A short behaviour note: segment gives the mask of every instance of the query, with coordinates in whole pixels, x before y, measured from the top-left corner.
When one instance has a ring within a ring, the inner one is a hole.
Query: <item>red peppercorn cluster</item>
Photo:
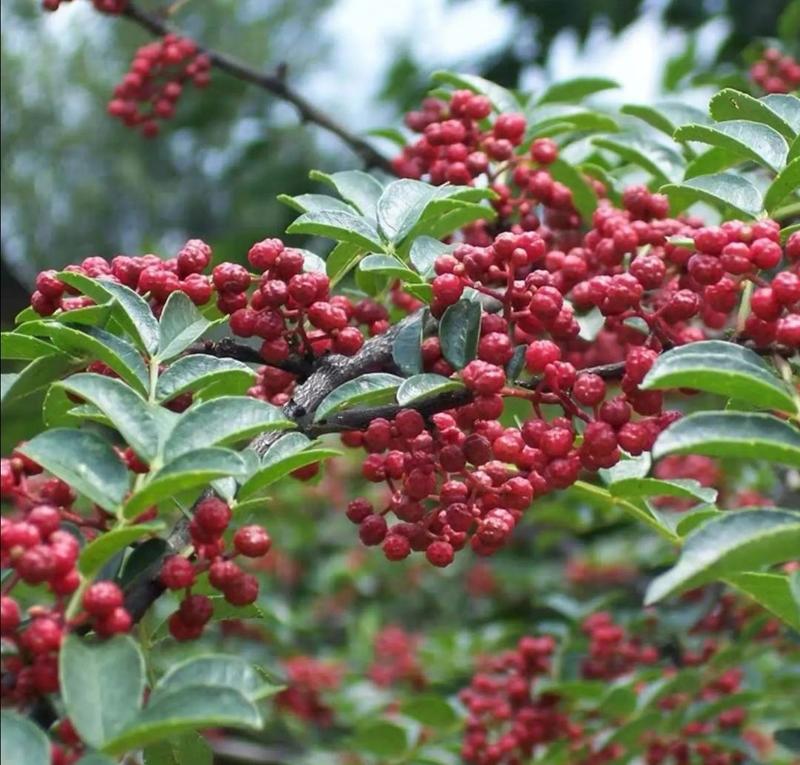
[[[638,573],[636,567],[622,563],[605,563],[585,558],[574,557],[567,561],[565,568],[565,575],[570,584],[581,589],[605,589],[624,586],[635,580]]]
[[[99,12],[111,15],[119,15],[123,13],[128,5],[128,0],[92,0],[94,8]],[[72,0],[42,0],[42,9],[52,12],[57,10],[63,4],[70,2]]]
[[[600,765],[644,751],[644,761],[650,765],[685,765],[696,762],[705,765],[737,765],[745,760],[741,752],[714,738],[716,734],[744,737],[743,726],[747,716],[744,707],[731,707],[701,721],[687,722],[675,735],[660,735],[647,731],[642,733],[640,741],[630,743],[630,752],[622,744],[604,745],[603,730],[619,728],[619,720],[602,709],[588,710],[555,691],[537,690],[543,676],[549,673],[557,642],[551,637],[522,637],[515,650],[482,659],[470,685],[459,694],[468,712],[462,750],[464,761],[473,765],[520,765],[528,760],[537,745],[561,741],[567,741],[574,765]],[[658,650],[635,639],[607,613],[599,612],[587,617],[581,626],[588,643],[580,662],[580,677],[585,680],[613,681],[633,676],[638,669],[660,667],[665,679],[675,675],[675,667],[662,658]],[[682,711],[699,702],[714,702],[740,690],[743,674],[739,668],[721,670],[709,665],[703,672],[697,691],[680,691],[663,696],[657,703],[662,713],[679,716]],[[716,645],[709,645],[696,656],[686,652],[681,663],[700,667],[708,663],[716,651]],[[628,685],[640,693],[644,686]]]
[[[427,682],[417,653],[420,638],[397,626],[389,626],[379,631],[374,640],[374,659],[366,674],[377,686],[388,687],[403,683],[407,683],[417,690],[423,688]]]
[[[238,607],[252,604],[258,598],[259,584],[255,576],[244,571],[235,561],[234,557],[259,558],[267,554],[271,546],[271,540],[267,532],[257,524],[240,527],[233,536],[232,549],[227,552],[223,538],[232,517],[230,506],[217,497],[208,497],[198,503],[189,526],[190,535],[196,554],[196,560],[192,561],[180,555],[173,555],[164,561],[160,574],[160,582],[169,590],[185,592],[178,609],[169,618],[168,625],[171,635],[178,641],[193,640],[200,636],[213,614],[213,603],[208,596],[191,593],[199,573],[207,572],[209,583],[223,594],[226,601]]]
[[[323,698],[325,692],[335,690],[340,686],[342,679],[342,668],[338,663],[321,661],[310,656],[301,655],[287,659],[282,664],[287,677],[287,687],[274,698],[279,708],[305,721],[322,726],[329,726],[333,721],[334,710]]]
[[[197,46],[192,40],[168,33],[161,40],[140,47],[135,54],[129,70],[115,89],[107,110],[110,115],[121,120],[126,126],[139,129],[145,137],[155,137],[160,129],[159,120],[167,120],[174,116],[177,104],[186,85],[190,83],[199,89],[209,85],[211,61],[208,56],[199,52]]]
[[[795,58],[788,54],[784,54],[776,48],[766,48],[759,59],[750,67],[750,76],[754,83],[767,93],[789,93],[800,88],[800,63]]]
[[[13,571],[4,586],[0,607],[0,634],[16,651],[3,654],[2,700],[17,705],[29,705],[37,696],[58,692],[58,653],[64,635],[77,627],[90,628],[101,637],[127,632],[131,625],[131,617],[124,607],[122,590],[112,582],[99,581],[88,586],[74,615],[67,616],[68,600],[82,585],[76,565],[80,549],[78,538],[64,527],[65,522],[71,523],[89,538],[106,528],[108,517],[101,509],[95,507],[91,515],[80,515],[71,507],[77,495],[64,481],[44,475],[41,467],[16,451],[11,458],[0,460],[0,498],[14,507],[14,515],[0,517],[0,567]],[[12,591],[19,582],[34,588],[46,587],[51,597],[41,596],[49,605],[32,605],[25,615]]]

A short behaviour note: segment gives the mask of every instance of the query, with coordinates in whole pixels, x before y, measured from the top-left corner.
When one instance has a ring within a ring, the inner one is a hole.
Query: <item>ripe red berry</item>
[[[235,293],[241,293],[248,289],[250,282],[250,275],[244,267],[238,264],[230,263],[222,263],[214,268],[212,272],[212,278],[215,286],[220,292]]]
[[[212,586],[219,590],[223,591],[233,584],[243,573],[237,564],[232,561],[226,561],[221,559],[213,562],[209,569],[209,581]]]
[[[109,637],[114,635],[127,633],[131,628],[133,621],[128,611],[124,608],[118,607],[105,616],[95,621],[95,631],[100,635],[104,637]]]
[[[266,530],[257,525],[249,525],[238,529],[234,535],[233,541],[235,549],[241,554],[252,558],[264,556],[269,550],[271,545],[271,540]]]
[[[407,557],[411,551],[411,546],[407,537],[399,534],[391,533],[384,538],[382,549],[387,559],[391,561],[398,561]]]
[[[211,619],[213,612],[213,604],[209,597],[195,594],[188,596],[181,601],[178,612],[181,620],[184,624],[195,627],[204,625]]]
[[[258,580],[252,575],[248,574],[244,574],[232,582],[224,591],[224,596],[227,601],[233,605],[242,606],[252,603],[257,599],[259,588]]]
[[[91,616],[98,617],[106,617],[117,608],[123,605],[123,594],[120,588],[112,582],[106,581],[100,581],[93,584],[88,587],[83,596],[83,607]]]
[[[195,570],[193,565],[189,560],[182,556],[178,555],[173,555],[166,559],[163,564],[161,569],[160,576],[161,583],[167,588],[173,590],[184,589],[193,585],[195,578]]]
[[[532,142],[531,149],[531,155],[533,160],[539,164],[544,165],[549,165],[557,159],[558,155],[558,145],[552,139],[546,138],[537,138]]]
[[[19,606],[15,600],[9,596],[3,595],[0,601],[0,635],[7,637],[13,635],[19,626],[21,619],[21,615]]]
[[[533,373],[542,373],[547,365],[561,358],[561,353],[560,348],[551,341],[543,340],[538,340],[531,343],[528,347],[525,354],[525,364],[527,369]]]
[[[387,532],[387,523],[383,516],[375,514],[371,514],[364,518],[359,525],[359,536],[364,545],[371,546],[381,544],[385,537]]]
[[[454,556],[454,549],[450,543],[442,541],[434,541],[426,548],[426,557],[431,564],[438,567],[445,567],[452,563]]]
[[[194,520],[199,527],[205,532],[213,536],[219,536],[225,531],[232,516],[230,507],[222,500],[216,497],[207,497],[199,502],[195,511]]]

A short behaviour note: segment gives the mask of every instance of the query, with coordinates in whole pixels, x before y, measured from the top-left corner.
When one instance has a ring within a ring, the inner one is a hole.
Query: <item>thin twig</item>
[[[277,66],[274,72],[260,72],[234,57],[215,50],[198,46],[199,50],[208,56],[213,66],[241,80],[251,83],[289,103],[296,109],[301,121],[315,124],[338,137],[356,153],[368,168],[380,168],[392,173],[391,163],[366,141],[350,131],[343,125],[317,107],[288,84],[286,80],[286,66],[282,64]],[[178,33],[161,18],[140,8],[130,1],[121,15],[147,30],[154,35],[160,37],[170,33]]]

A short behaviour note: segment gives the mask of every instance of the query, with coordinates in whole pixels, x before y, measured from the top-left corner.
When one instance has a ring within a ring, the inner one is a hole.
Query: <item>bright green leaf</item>
[[[361,171],[342,171],[328,175],[319,171],[312,171],[309,176],[314,180],[318,180],[333,186],[343,199],[354,206],[360,213],[373,221],[376,219],[376,205],[383,191],[383,187],[373,176]]]
[[[481,308],[480,303],[461,298],[462,299],[447,308],[440,321],[439,328],[439,336],[443,357],[457,369],[461,369],[475,357],[480,333],[481,315]]]
[[[693,204],[699,201],[705,202],[719,208],[729,207],[746,217],[751,218],[759,214],[763,205],[761,195],[754,185],[740,176],[729,172],[723,172],[711,175],[693,177],[678,184],[669,184],[661,187],[660,192],[667,194],[674,211],[679,212],[685,210]]]
[[[437,374],[423,373],[406,379],[399,387],[396,395],[397,403],[401,406],[408,406],[424,399],[450,392],[464,390],[464,384],[458,380],[452,380]]]
[[[0,715],[0,724],[2,728],[2,737],[0,737],[0,765],[51,765],[51,749],[49,740],[43,730],[29,719],[9,710],[1,710]]]
[[[165,523],[160,520],[137,525],[116,528],[98,536],[83,548],[80,554],[78,562],[78,568],[81,574],[88,578],[93,578],[106,562],[118,552],[143,537],[159,532],[165,528]]]
[[[358,404],[374,404],[392,400],[399,385],[403,382],[403,378],[391,374],[381,373],[371,373],[362,375],[339,386],[326,396],[317,408],[314,417],[315,423],[323,420],[328,416],[342,409],[354,406]]]
[[[709,104],[709,110],[713,118],[718,121],[737,120],[750,120],[767,125],[783,135],[785,139],[791,141],[797,132],[784,118],[767,103],[765,99],[760,100],[740,91],[729,88],[725,88],[714,95]]]
[[[200,312],[185,293],[181,291],[174,291],[168,298],[164,306],[159,323],[159,332],[158,357],[160,361],[167,361],[179,354],[202,335],[212,325]]]
[[[615,81],[606,78],[596,77],[578,77],[573,79],[559,81],[549,86],[538,99],[537,103],[542,104],[556,102],[572,102],[579,101],[592,94],[605,90],[620,88]]]
[[[425,317],[423,311],[407,319],[398,330],[393,344],[392,355],[394,361],[403,373],[412,375],[422,373],[423,365],[421,347],[423,336],[424,321]]]
[[[752,572],[745,572],[726,576],[725,581],[754,600],[764,608],[768,610],[794,629],[800,631],[800,604],[793,597],[788,576],[779,574]]]
[[[286,229],[287,233],[295,233],[317,235],[333,239],[340,242],[347,242],[365,249],[382,251],[383,247],[378,233],[365,218],[352,213],[337,211],[320,211],[313,213],[305,213],[299,217]]]
[[[553,179],[562,183],[570,189],[574,206],[585,220],[591,220],[591,217],[597,206],[597,197],[588,182],[578,170],[563,159],[558,158],[547,167]]]
[[[144,765],[213,765],[213,753],[209,745],[201,735],[194,731],[188,731],[161,741],[155,742],[145,747],[143,751]]]
[[[701,142],[715,146],[762,165],[776,172],[780,171],[785,165],[788,151],[788,146],[782,135],[768,126],[760,123],[744,120],[732,120],[711,125],[699,124],[689,124],[678,128],[675,133],[676,140]]]
[[[226,395],[243,395],[251,385],[256,375],[255,371],[245,364],[233,359],[216,357],[203,354],[192,354],[175,360],[159,377],[156,389],[156,401],[168,401],[187,391],[200,391],[212,385],[224,385]]]
[[[789,194],[800,191],[800,156],[794,159],[780,172],[767,189],[765,194],[763,203],[766,210],[772,214]]]

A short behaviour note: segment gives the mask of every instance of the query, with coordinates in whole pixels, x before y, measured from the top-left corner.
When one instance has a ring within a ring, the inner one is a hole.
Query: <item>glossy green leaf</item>
[[[611,468],[607,469],[602,469],[598,472],[606,484],[610,484],[620,482],[627,479],[633,479],[644,478],[648,473],[652,465],[652,460],[649,453],[645,452],[633,458],[621,460]]]
[[[331,281],[331,285],[337,284],[358,262],[364,255],[364,249],[358,245],[347,242],[340,242],[335,246],[326,259],[326,273]]]
[[[717,493],[715,489],[702,486],[698,481],[691,479],[680,479],[664,480],[652,478],[626,478],[609,484],[609,490],[612,495],[622,497],[648,497],[669,496],[693,499],[706,503],[712,503],[716,501]]]
[[[781,203],[792,193],[800,191],[800,155],[789,163],[778,175],[772,182],[765,192],[763,204],[766,210],[771,213],[775,211]]]
[[[595,340],[605,325],[605,317],[599,309],[595,307],[585,314],[576,316],[577,321],[580,329],[579,333],[579,337],[583,340],[590,342]]]
[[[128,489],[129,482],[127,469],[109,443],[94,433],[75,429],[59,428],[40,433],[19,448],[22,452],[57,477],[69,484],[79,492],[108,511],[113,513],[121,503]]]
[[[522,107],[519,101],[513,93],[505,88],[476,75],[443,71],[435,71],[430,78],[435,82],[447,84],[457,88],[463,88],[487,96],[496,110],[500,113],[507,112],[520,112]]]
[[[434,274],[434,267],[436,259],[448,253],[452,252],[454,246],[446,244],[438,240],[428,236],[419,236],[413,240],[410,250],[410,260],[415,269],[425,278],[432,278]]]
[[[727,170],[741,162],[741,156],[733,153],[728,150],[716,146],[709,149],[692,160],[686,167],[683,178],[685,180],[699,176],[715,174]]]
[[[406,379],[399,387],[396,395],[397,403],[401,406],[407,406],[424,399],[450,392],[465,390],[464,384],[458,380],[452,380],[437,374],[423,373]]]
[[[461,369],[475,357],[480,333],[481,313],[480,303],[461,298],[462,299],[447,308],[440,321],[439,328],[439,337],[444,358],[457,369]]]
[[[795,411],[796,406],[790,390],[765,363],[762,358],[752,351],[737,344],[714,340],[688,344],[670,350],[660,356],[639,387],[645,389],[689,388],[717,394],[763,407],[777,409],[787,412]]]
[[[597,197],[589,184],[582,174],[573,166],[559,157],[547,167],[553,179],[562,183],[570,189],[574,206],[585,220],[590,220],[597,206]]]
[[[353,214],[353,207],[340,199],[326,195],[309,193],[296,196],[291,196],[284,194],[277,195],[277,200],[301,213],[309,212],[314,213],[325,211],[338,211]]]
[[[32,336],[16,332],[3,332],[0,336],[0,358],[11,360],[33,360],[45,356],[55,355],[59,353],[58,349],[49,343]]]
[[[120,754],[162,739],[171,739],[189,730],[196,730],[211,727],[225,727],[251,729],[260,729],[263,724],[261,716],[254,704],[238,691],[230,688],[203,685],[199,677],[197,685],[181,687],[171,693],[160,695],[151,703],[114,738],[104,745],[104,750],[112,754]]]
[[[43,730],[29,719],[9,710],[1,710],[0,715],[0,724],[2,728],[2,735],[0,739],[0,765],[51,765],[51,749],[49,740]]]
[[[286,229],[287,233],[309,234],[330,238],[340,242],[346,242],[370,250],[382,251],[383,247],[378,233],[365,218],[352,213],[337,211],[320,211],[312,213],[305,213],[299,217]]]
[[[791,126],[782,115],[777,112],[765,99],[757,99],[743,92],[729,88],[725,88],[714,95],[709,104],[709,110],[713,118],[718,121],[737,120],[748,120],[765,124],[780,133],[786,139],[790,141],[798,131]]]
[[[198,733],[194,731],[186,731],[185,733],[156,742],[146,746],[143,751],[144,765],[213,765],[213,752],[204,738]]]
[[[408,268],[404,263],[394,256],[382,254],[371,254],[362,259],[359,264],[360,270],[393,279],[397,278],[405,281],[416,282],[420,282],[420,276],[414,271]]]
[[[778,509],[764,509],[730,511],[708,522],[687,537],[677,564],[673,568],[651,581],[644,603],[650,605],[677,591],[699,586],[704,583],[795,558],[800,547],[800,514]]]
[[[392,355],[395,363],[404,374],[413,375],[421,373],[423,368],[421,349],[423,337],[424,313],[420,312],[406,320],[398,330],[393,344]]]
[[[772,128],[761,123],[744,120],[730,120],[712,125],[702,124],[689,124],[678,128],[675,133],[676,140],[701,142],[718,147],[744,158],[749,159],[776,172],[780,171],[785,166],[788,149],[788,145],[782,135]]]
[[[677,128],[687,123],[709,124],[711,121],[703,111],[690,105],[679,102],[661,102],[651,105],[626,104],[620,108],[621,112],[638,118],[671,138]]]
[[[90,752],[85,754],[79,759],[75,765],[117,765],[115,760],[99,752]]]
[[[443,239],[458,230],[478,220],[494,220],[497,216],[496,212],[488,205],[464,201],[456,199],[435,199],[427,205],[424,213],[397,250],[402,257],[406,255],[412,244],[420,236],[426,236],[436,239]]]
[[[317,408],[314,417],[315,423],[323,420],[328,416],[342,409],[361,404],[375,404],[393,400],[395,392],[399,386],[403,382],[403,378],[391,374],[381,373],[371,373],[362,375],[339,386],[326,396]]]
[[[298,469],[343,454],[339,450],[320,446],[306,445],[290,453],[273,453],[273,449],[280,444],[281,438],[266,454],[260,467],[250,475],[237,493],[237,497],[241,500],[247,499],[285,476]],[[298,434],[287,434],[284,438]]]
[[[56,380],[82,366],[79,362],[60,353],[56,355],[43,356],[31,362],[12,377],[4,376],[8,383],[2,390],[2,402],[4,406],[42,390]]]
[[[788,576],[779,574],[752,572],[745,572],[726,576],[725,581],[754,600],[794,629],[800,631],[800,604],[793,597]]]
[[[404,754],[408,748],[408,739],[406,731],[399,725],[383,720],[375,720],[362,726],[357,729],[352,740],[352,745],[355,750],[366,752],[384,758],[396,758]]]
[[[166,540],[160,537],[154,537],[146,540],[136,546],[125,558],[122,568],[117,577],[117,581],[123,589],[128,587],[131,583],[147,573],[152,574],[157,572],[160,567],[160,563],[167,551],[168,547]]]
[[[529,104],[526,110],[526,115],[529,121],[530,125],[527,137],[552,136],[560,125],[562,132],[568,131],[595,132],[616,132],[619,128],[614,118],[607,114],[587,109],[583,107],[570,104],[558,103],[551,103],[546,105],[534,104]]]
[[[109,297],[114,298],[119,308],[114,314],[123,326],[145,351],[153,355],[158,348],[159,334],[158,323],[145,299],[124,285],[106,280],[93,279],[73,272],[60,272],[57,277],[65,283],[75,287],[98,302],[105,302]]]
[[[60,686],[67,714],[82,739],[95,748],[100,748],[124,730],[137,716],[141,707],[145,684],[145,666],[142,654],[135,641],[128,636],[119,635],[100,642],[92,643],[71,634],[66,637],[61,649],[59,661]]]
[[[141,354],[130,342],[103,329],[95,327],[83,327],[79,328],[53,323],[48,328],[48,332],[54,344],[62,350],[72,355],[89,361],[98,360],[106,364],[126,382],[141,393],[148,394],[148,373]]]
[[[200,312],[185,293],[177,290],[169,296],[164,306],[159,323],[159,341],[157,354],[160,361],[168,361],[184,351],[189,345],[202,336],[211,324]]]
[[[626,135],[615,138],[598,137],[593,139],[592,143],[600,148],[613,152],[626,161],[641,167],[653,176],[656,182],[663,184],[669,183],[671,179],[678,176],[682,170],[683,164],[682,160],[677,153],[658,143],[635,136]]]
[[[156,420],[144,400],[122,381],[102,375],[91,373],[83,373],[74,375],[56,384],[61,388],[93,405],[105,415],[114,427],[139,456],[148,461],[155,456],[158,446],[158,432]]]
[[[154,703],[159,697],[172,693],[181,688],[197,685],[199,678],[207,686],[235,689],[252,702],[277,693],[283,687],[266,681],[264,676],[247,660],[235,654],[207,654],[192,657],[171,666],[155,685],[150,698],[150,703]]]
[[[800,133],[800,98],[796,93],[792,94],[780,94],[776,93],[763,96],[760,100],[764,103],[774,112],[778,114],[790,127],[796,136]]]
[[[163,449],[165,462],[202,447],[236,442],[263,432],[286,429],[294,427],[294,423],[286,418],[279,408],[256,399],[240,397],[226,396],[197,404],[181,415],[167,439]]]
[[[637,698],[636,693],[631,687],[620,685],[610,687],[599,702],[598,708],[602,710],[603,714],[618,718],[625,718],[632,714],[636,708]]]
[[[767,414],[732,411],[718,412],[699,412],[680,419],[660,434],[652,450],[655,460],[669,454],[698,454],[745,459],[772,461],[800,467],[800,433],[796,426]]]
[[[361,171],[344,171],[328,174],[313,170],[310,174],[311,179],[322,181],[334,187],[341,197],[356,208],[361,214],[374,221],[376,217],[376,205],[383,191],[383,187],[373,176]]]
[[[538,99],[539,104],[558,102],[572,102],[579,101],[592,94],[606,90],[619,88],[619,84],[610,79],[599,77],[578,77],[573,79],[560,81],[548,86]]]
[[[403,240],[419,220],[428,204],[439,195],[437,188],[425,183],[411,179],[400,179],[389,184],[384,190],[377,204],[377,217],[379,230],[384,238],[388,241],[395,244]]]
[[[440,729],[449,728],[455,725],[459,719],[452,705],[443,697],[435,694],[414,695],[401,705],[401,713],[429,727]]]
[[[165,523],[160,520],[136,525],[116,528],[98,536],[83,548],[78,559],[78,568],[81,574],[88,578],[93,578],[106,562],[118,552],[143,537],[159,532],[165,528]]]
[[[693,177],[678,184],[669,184],[661,187],[660,192],[668,195],[674,212],[684,211],[694,203],[701,201],[723,209],[728,207],[748,218],[758,215],[762,209],[762,200],[760,192],[751,183],[740,176],[729,172],[724,172],[711,175]]]
[[[126,502],[123,513],[126,518],[134,518],[148,508],[189,489],[204,486],[212,481],[229,476],[237,477],[243,474],[245,467],[243,460],[237,453],[230,450],[216,447],[194,448],[182,454],[148,477],[147,483],[136,492]]]
[[[224,387],[226,395],[242,395],[251,386],[256,375],[255,371],[244,363],[228,358],[220,358],[203,354],[191,354],[175,360],[159,377],[156,389],[156,401],[168,401],[187,391],[200,391],[212,385]]]

